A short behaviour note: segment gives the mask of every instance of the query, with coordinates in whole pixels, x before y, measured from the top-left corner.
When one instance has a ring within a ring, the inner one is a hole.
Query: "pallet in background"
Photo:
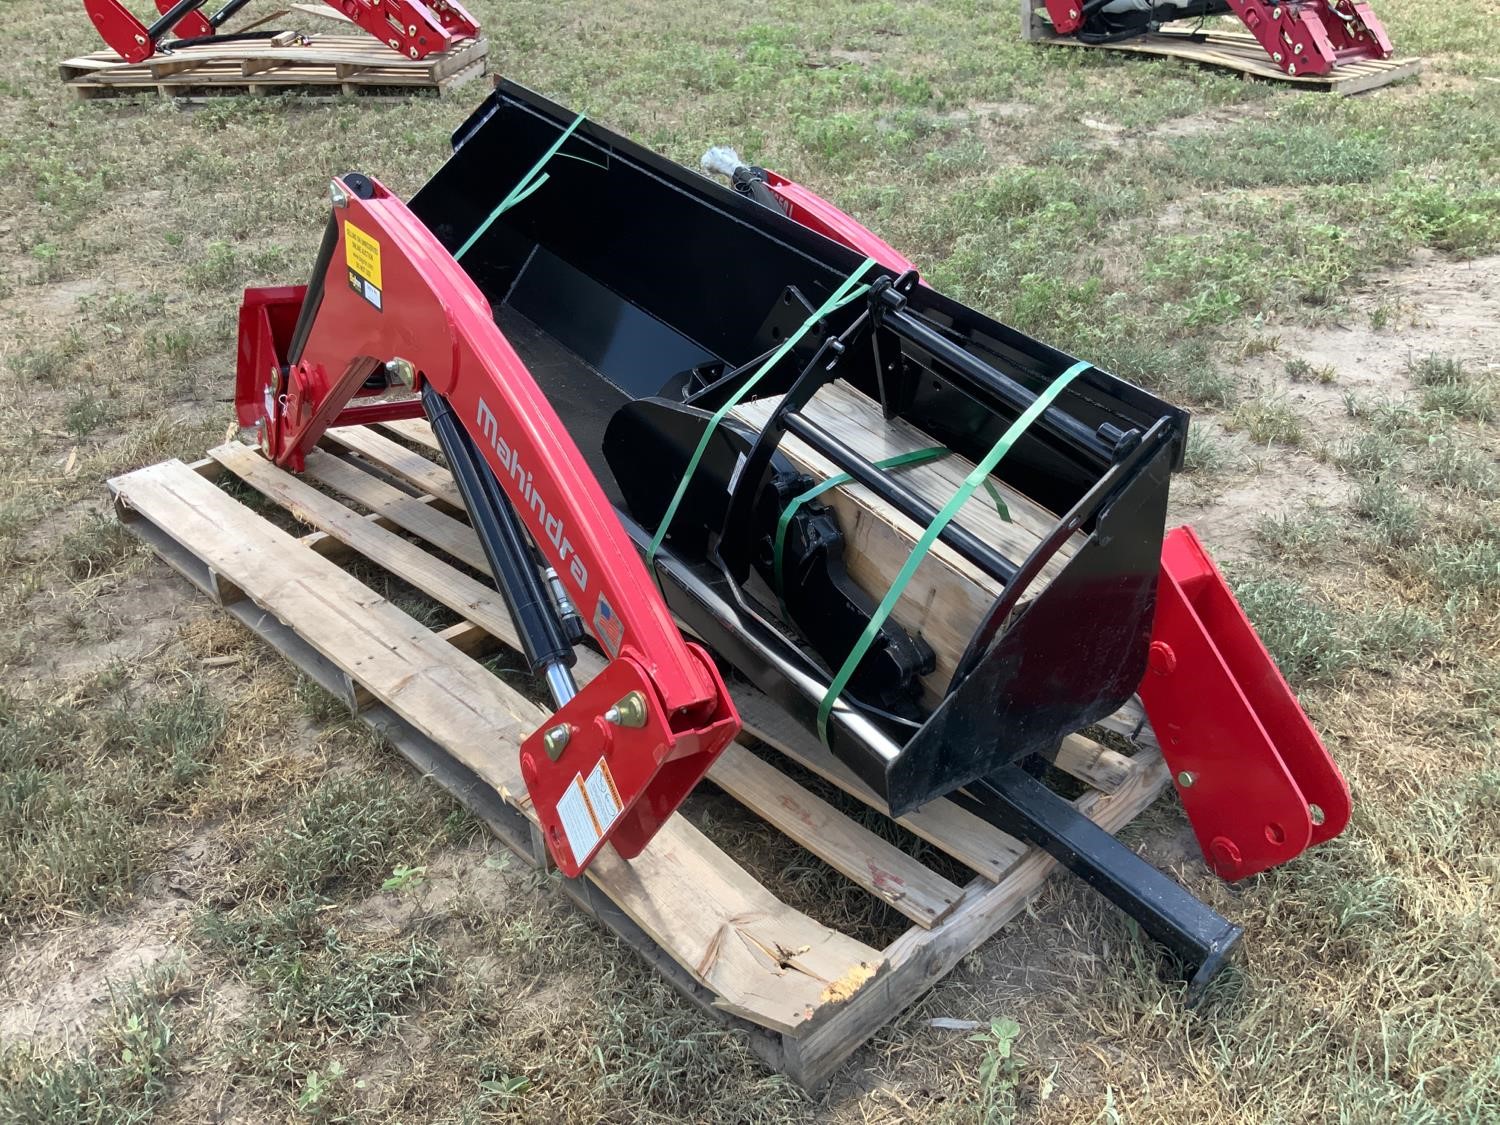
[[[1420,73],[1424,61],[1419,57],[1397,57],[1385,60],[1357,60],[1340,63],[1328,76],[1287,75],[1267,56],[1263,47],[1247,32],[1223,31],[1191,31],[1189,21],[1182,21],[1182,31],[1167,29],[1111,44],[1086,44],[1072,37],[1055,35],[1043,0],[1020,0],[1021,30],[1025,40],[1060,46],[1125,52],[1177,59],[1238,72],[1250,77],[1345,95],[1368,91]]]
[[[479,664],[477,654],[518,641],[500,596],[484,579],[486,563],[448,473],[432,459],[433,438],[424,421],[331,431],[302,476],[288,475],[239,442],[220,446],[195,465],[169,460],[110,481],[122,521],[177,570],[349,707],[488,824],[501,840],[534,865],[551,867],[519,774],[518,745],[548,714]],[[910,929],[879,949],[793,909],[682,815],[674,815],[643,854],[628,863],[606,848],[581,879],[558,881],[564,893],[641,954],[671,983],[719,1021],[741,1028],[768,1064],[810,1089],[823,1083],[840,1063],[1023,909],[1055,869],[1055,861],[943,799],[897,821],[903,829],[941,851],[965,877],[948,878],[862,823],[779,768],[784,757],[865,805],[880,809],[879,799],[808,733],[752,688],[734,690],[748,737],[725,752],[708,776],[713,785],[866,892],[910,921]],[[1064,741],[1056,766],[1084,784],[1075,804],[1108,830],[1116,832],[1151,803],[1168,782],[1161,755],[1137,708],[1127,708],[1105,725],[1135,738],[1131,755],[1076,735]],[[460,620],[441,630],[421,624],[338,564],[350,558],[378,566],[452,611]],[[230,482],[249,487],[311,530],[299,537],[278,527],[219,487]],[[576,675],[585,682],[602,664],[582,649]]]
[[[82,99],[156,92],[163,96],[194,99],[227,94],[269,95],[290,90],[315,95],[402,96],[439,92],[485,74],[488,47],[485,39],[465,39],[446,52],[418,60],[407,59],[364,33],[353,35],[306,35],[289,31],[261,41],[210,43],[176,49],[137,63],[125,63],[112,50],[70,59],[60,65],[61,78]]]

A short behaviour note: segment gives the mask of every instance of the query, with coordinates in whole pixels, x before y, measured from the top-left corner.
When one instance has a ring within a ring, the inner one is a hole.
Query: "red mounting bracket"
[[[687,649],[719,687],[719,711],[688,730],[673,730],[653,681],[629,655],[612,662],[554,715],[549,724],[526,739],[521,746],[521,771],[551,855],[565,875],[576,878],[608,840],[623,858],[635,858],[686,797],[741,728],[716,667],[703,649],[689,642]]]
[[[1231,590],[1190,528],[1178,527],[1165,538],[1148,670],[1139,691],[1186,811],[1209,865],[1223,878],[1235,880],[1275,866],[1339,834],[1349,821],[1351,804],[1348,786]]]

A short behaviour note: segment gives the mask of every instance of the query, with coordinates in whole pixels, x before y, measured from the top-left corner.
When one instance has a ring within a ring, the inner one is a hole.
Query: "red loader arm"
[[[495,322],[490,307],[467,273],[401,201],[375,181],[352,175],[333,184],[335,207],[319,289],[249,290],[242,312],[236,399],[241,423],[259,427],[264,450],[278,464],[297,469],[328,427],[422,415],[420,401],[345,407],[350,399],[392,369],[440,394],[485,461],[611,663],[521,746],[522,773],[552,854],[566,875],[577,876],[607,840],[625,857],[637,855],[741,728],[727,689],[707,653],[683,640],[627,533],[563,424]],[[294,357],[297,309],[306,299],[317,303]]]

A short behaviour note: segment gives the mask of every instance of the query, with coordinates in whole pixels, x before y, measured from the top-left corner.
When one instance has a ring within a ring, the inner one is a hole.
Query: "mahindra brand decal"
[[[529,507],[544,530],[545,538],[556,550],[559,562],[567,567],[569,573],[582,591],[588,588],[588,571],[569,539],[562,519],[549,511],[541,493],[533,488],[533,476],[521,463],[518,452],[503,438],[497,417],[481,397],[477,407],[477,422],[480,430],[524,499],[524,506]]]

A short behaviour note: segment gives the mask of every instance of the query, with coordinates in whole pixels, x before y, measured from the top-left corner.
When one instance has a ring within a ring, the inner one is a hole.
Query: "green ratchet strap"
[[[872,257],[867,259],[850,275],[818,309],[813,312],[729,398],[711,417],[659,525],[646,554],[648,566],[654,564],[655,558],[714,433],[725,417],[786,354],[821,320],[861,296],[869,289],[869,285],[858,285],[859,281],[876,263]]]
[[[918,541],[864,630],[832,681],[819,707],[817,722],[820,739],[827,745],[827,722],[835,703],[928,551],[943,530],[976,490],[980,487],[1017,440],[1046,410],[1056,398],[1078,375],[1092,367],[1087,361],[1079,361],[1060,374],[1007,429],[991,449],[966,477],[954,495],[939,512]]]
[[[810,488],[794,497],[781,514],[775,531],[773,552],[775,589],[781,604],[783,615],[787,613],[784,597],[784,546],[788,528],[794,515],[803,505],[829,490],[850,482],[854,479],[849,473],[840,473]],[[885,469],[924,463],[951,454],[946,447],[936,446],[890,457],[872,463],[878,468]]]
[[[520,180],[512,190],[469,237],[453,256],[458,261],[489,228],[499,216],[531,195],[549,179],[549,175],[541,171],[584,120],[586,115],[580,112],[573,122],[562,133],[554,143]]]

